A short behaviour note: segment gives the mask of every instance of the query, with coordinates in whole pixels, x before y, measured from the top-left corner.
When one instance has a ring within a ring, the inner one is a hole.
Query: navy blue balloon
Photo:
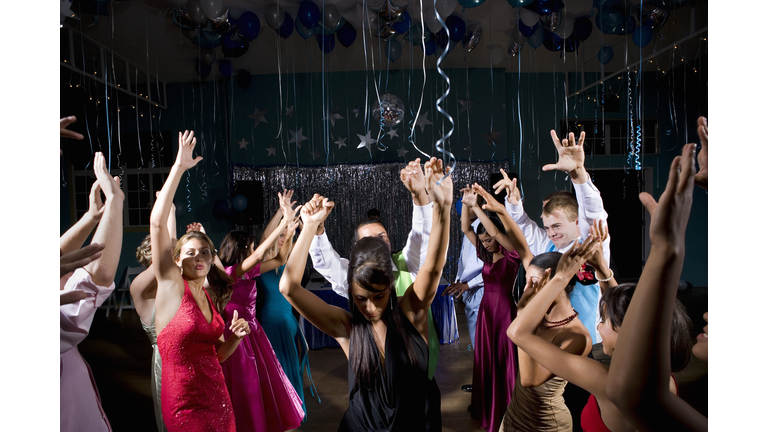
[[[649,44],[653,37],[653,30],[651,26],[646,25],[642,25],[636,28],[632,36],[633,43],[639,47],[643,47]]]
[[[244,211],[248,204],[248,200],[247,199],[244,195],[239,194],[234,197],[233,196],[232,203],[233,207],[238,211]]]
[[[581,42],[577,40],[572,36],[563,41],[563,47],[566,52],[571,52],[575,51],[578,47],[580,43]]]
[[[233,34],[230,30],[221,36],[222,44],[222,51],[226,57],[236,58],[245,54],[249,47],[249,42],[242,36],[238,34]]]
[[[595,24],[599,30],[605,34],[615,34],[626,26],[627,18],[623,10],[607,8],[603,8],[602,10],[599,10],[595,17]]]
[[[341,44],[346,48],[347,48],[353,44],[356,38],[357,30],[347,21],[335,34]]]
[[[510,5],[514,7],[525,7],[529,5],[535,1],[533,0],[507,0]]]
[[[603,64],[608,64],[612,59],[614,55],[614,53],[613,49],[609,46],[605,45],[598,52],[598,60]]]
[[[454,15],[450,15],[446,20],[446,25],[449,30],[450,39],[455,42],[460,42],[463,38],[466,32],[466,25],[463,19]]]
[[[319,47],[323,53],[327,54],[331,52],[335,46],[335,38],[333,34],[326,34],[328,35],[320,34],[316,34],[315,36]]]
[[[535,12],[541,15],[544,15],[563,8],[565,4],[560,0],[537,0],[525,6],[525,8]]]
[[[562,49],[564,41],[556,34],[545,30],[545,36],[544,40],[542,44],[543,44],[545,48],[551,51],[558,51]]]
[[[465,8],[473,8],[478,6],[484,3],[485,0],[460,0],[457,2]]]
[[[232,63],[228,60],[224,59],[219,61],[219,71],[221,75],[227,78],[231,77],[233,73],[233,68]]]
[[[396,22],[389,24],[389,26],[399,34],[404,34],[410,30],[411,24],[411,18],[408,12],[404,11],[400,17]]]
[[[296,31],[301,37],[305,39],[305,40],[309,38],[313,35],[317,33],[317,28],[320,27],[320,26],[309,29],[305,28],[301,21],[302,20],[296,20],[295,23],[295,27]]]
[[[242,14],[238,20],[239,33],[246,37],[250,41],[254,40],[258,36],[260,29],[260,21],[257,15],[249,11],[247,11]]]
[[[294,27],[294,23],[293,19],[290,15],[286,13],[283,23],[277,32],[279,36],[285,39],[289,37],[293,33]]]
[[[593,26],[589,18],[585,17],[580,17],[575,20],[574,25],[573,32],[572,36],[579,41],[585,41],[591,34]]]
[[[251,83],[252,79],[251,75],[247,70],[243,69],[238,72],[236,80],[239,86],[244,89],[247,89]]]
[[[320,20],[321,16],[321,12],[317,5],[313,2],[309,0],[304,0],[300,5],[298,13],[297,18],[305,27],[305,28],[310,29],[316,26]]]
[[[621,35],[625,35],[632,34],[635,30],[637,26],[635,18],[631,16],[627,15],[624,24],[613,34]]]
[[[538,23],[534,24],[534,26],[530,27],[524,24],[522,20],[518,20],[518,28],[521,34],[525,36],[525,37],[529,37],[533,35],[535,33],[538,26]]]
[[[211,66],[202,64],[199,59],[197,59],[195,65],[195,70],[197,73],[201,78],[205,78],[209,76],[212,70]]]
[[[430,40],[425,42],[424,47],[424,51],[426,55],[430,55],[434,54],[437,48],[437,44],[434,37]],[[416,46],[423,47],[421,46],[423,45],[419,44]]]
[[[441,28],[440,31],[434,34],[434,39],[436,43],[436,46],[444,49],[448,44],[450,38],[449,37],[444,28]]]

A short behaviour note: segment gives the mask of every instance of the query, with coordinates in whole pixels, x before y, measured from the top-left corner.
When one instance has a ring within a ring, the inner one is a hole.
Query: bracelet
[[[601,279],[597,277],[597,276],[595,273],[595,278],[600,282],[607,282],[611,280],[614,276],[613,270],[611,269],[609,269],[611,272],[609,277],[605,279]]]

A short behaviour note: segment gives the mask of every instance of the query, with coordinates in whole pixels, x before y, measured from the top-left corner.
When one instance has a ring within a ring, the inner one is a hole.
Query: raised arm
[[[78,268],[83,267],[101,257],[105,244],[92,243],[91,244],[80,249],[60,256],[60,277],[64,277],[68,273],[72,272]]]
[[[317,195],[301,208],[301,216],[304,226],[289,258],[279,284],[281,292],[291,305],[303,316],[319,329],[338,341],[346,353],[348,352],[349,329],[351,316],[348,312],[342,309],[328,304],[317,296],[301,286],[309,248],[318,226],[325,220],[335,204],[324,197]]]
[[[295,217],[288,224],[285,230],[285,234],[286,238],[281,248],[274,257],[263,262],[260,267],[260,272],[265,273],[280,267],[285,264],[292,249],[294,235],[298,226],[299,217]],[[296,210],[300,210],[299,206]],[[281,231],[281,236],[283,235]]]
[[[500,235],[509,246],[502,244],[507,250],[515,250],[521,258],[524,268],[527,269],[528,265],[534,256],[533,256],[522,231],[512,217],[508,214],[504,205],[500,203],[479,185],[476,182],[473,186],[473,190],[481,196],[482,196],[486,203],[482,207],[483,209],[495,212],[499,217],[507,233],[500,233]]]
[[[80,220],[62,235],[60,239],[60,254],[65,255],[80,249],[87,238],[100,221],[104,211],[104,204],[101,199],[101,188],[97,179],[92,186],[89,198],[89,209]]]
[[[699,165],[699,170],[694,177],[695,181],[695,184],[701,187],[705,190],[708,190],[708,123],[707,118],[702,116],[697,119],[697,132],[701,142],[701,148],[698,154],[697,158]]]
[[[469,239],[471,243],[477,247],[477,236],[472,227],[472,223],[470,219],[470,212],[474,212],[473,208],[477,205],[477,195],[467,183],[466,187],[461,189],[460,191],[463,195],[462,199],[461,220],[461,228],[463,233]]]
[[[281,195],[279,193],[279,206],[272,218],[264,229],[259,243],[263,243],[268,236],[278,227],[283,216],[283,206],[287,205],[292,208],[296,203],[296,201],[292,201],[294,191],[290,190],[284,189]]]
[[[400,175],[401,180],[411,194],[414,206],[424,206],[429,204],[430,200],[427,194],[427,186],[425,176],[420,164],[420,158],[418,158],[413,161],[409,162],[407,166],[401,170]]]
[[[623,321],[620,336],[616,344],[608,377],[607,394],[610,399],[638,430],[647,431],[670,430],[686,430],[705,431],[708,427],[707,419],[684,401],[669,392],[669,379],[671,371],[670,346],[672,319],[679,280],[685,255],[685,233],[690,213],[695,170],[693,164],[695,144],[687,144],[683,149],[682,157],[676,157],[672,164],[666,188],[657,204],[648,193],[640,193],[640,200],[651,215],[650,234],[652,245],[650,253]]]
[[[608,237],[608,233],[607,222],[597,219],[590,228],[590,236],[600,239],[600,243],[591,256],[587,260],[587,264],[591,265],[595,270],[595,275],[600,284],[601,294],[605,294],[609,289],[618,285],[613,273],[609,266],[609,263],[606,261],[603,249],[605,241]]]
[[[258,264],[264,261],[266,255],[275,244],[281,233],[295,217],[301,206],[295,209],[291,209],[290,200],[287,204],[283,199],[282,194],[278,193],[281,211],[283,213],[283,217],[275,230],[273,230],[265,240],[241,263],[237,263],[236,274],[238,278],[249,271]]]
[[[589,177],[584,166],[585,154],[583,146],[586,134],[582,131],[577,142],[573,132],[569,133],[566,139],[560,140],[554,130],[551,130],[551,137],[558,154],[558,161],[554,164],[547,164],[542,167],[543,171],[558,170],[568,173],[571,179],[574,184],[582,184],[588,181]]]

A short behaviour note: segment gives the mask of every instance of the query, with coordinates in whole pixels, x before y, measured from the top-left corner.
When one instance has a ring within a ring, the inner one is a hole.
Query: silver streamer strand
[[[447,83],[447,88],[445,92],[436,102],[436,107],[438,111],[446,117],[451,124],[451,128],[446,135],[440,138],[436,143],[436,149],[444,155],[448,160],[453,159],[453,163],[450,171],[443,176],[437,183],[439,185],[456,167],[457,160],[453,154],[445,149],[445,143],[450,137],[454,130],[454,122],[452,118],[439,104],[450,94],[450,80],[447,75],[440,67],[442,61],[447,54],[449,50],[450,43],[447,43],[445,49],[437,61],[436,67],[439,73]],[[433,0],[435,7],[435,15],[447,34],[450,34],[450,31],[445,23],[438,13],[436,3],[437,0]]]
[[[263,183],[264,220],[261,225],[236,226],[236,229],[247,231],[257,235],[264,229],[270,218],[279,207],[277,193],[285,189],[294,189],[294,199],[299,204],[303,204],[317,193],[335,202],[335,206],[325,225],[326,232],[336,251],[343,257],[348,257],[352,246],[353,230],[358,221],[365,217],[369,209],[375,208],[380,211],[391,241],[393,251],[403,249],[411,226],[413,205],[410,193],[405,189],[400,180],[400,171],[405,165],[401,163],[377,164],[339,165],[298,168],[294,166],[263,168],[234,166],[233,176],[235,181],[259,181]],[[463,163],[457,165],[452,174],[454,185],[454,203],[460,199],[459,189],[465,184],[477,182],[488,190],[491,186],[490,175],[503,169],[509,171],[508,163]],[[448,259],[443,273],[447,280],[452,280],[458,268],[463,235],[461,231],[460,215],[452,210]]]

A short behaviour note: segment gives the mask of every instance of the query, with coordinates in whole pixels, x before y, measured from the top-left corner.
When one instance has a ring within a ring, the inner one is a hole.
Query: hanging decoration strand
[[[447,44],[443,52],[437,61],[436,67],[438,72],[446,82],[447,88],[445,92],[435,103],[437,111],[444,115],[450,123],[451,127],[447,134],[436,141],[435,148],[446,158],[453,160],[451,170],[442,177],[437,183],[439,185],[449,174],[455,170],[457,161],[454,155],[449,151],[445,149],[445,143],[453,133],[454,129],[454,123],[453,119],[440,105],[447,97],[450,92],[450,80],[445,72],[440,67],[441,63],[449,50],[449,44]],[[437,0],[433,0],[435,7],[435,14],[446,33],[450,34],[450,31],[445,23],[438,13],[436,3]]]

